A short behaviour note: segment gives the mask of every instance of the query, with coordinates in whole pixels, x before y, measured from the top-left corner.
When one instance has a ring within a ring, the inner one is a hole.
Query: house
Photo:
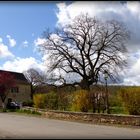
[[[5,100],[5,102],[6,104],[8,100],[11,99],[13,100],[11,101],[16,101],[21,103],[25,101],[27,101],[31,99],[31,86],[30,84],[25,77],[23,73],[14,72],[8,71],[0,70],[0,73],[4,72],[8,72],[13,75],[15,79],[15,84],[16,82],[15,86],[10,89],[8,95]],[[0,106],[2,106],[2,102],[0,98]]]

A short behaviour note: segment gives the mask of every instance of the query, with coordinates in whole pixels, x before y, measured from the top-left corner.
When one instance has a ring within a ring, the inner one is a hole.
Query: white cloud
[[[128,85],[126,84],[133,85],[140,85],[140,49],[138,52],[134,53],[132,53],[128,61],[129,61],[129,63],[128,68],[127,68],[123,71],[121,73],[122,77],[121,77],[123,80],[123,84]]]
[[[129,44],[128,46],[130,51],[134,51],[134,49],[139,49],[140,39],[140,16],[140,2],[127,2],[122,4],[121,2],[117,1],[91,1],[83,2],[77,1],[67,5],[64,2],[62,3],[57,4],[58,10],[56,13],[58,20],[57,25],[61,25],[62,26],[71,21],[76,16],[80,14],[81,13],[87,13],[91,16],[93,17],[97,17],[98,19],[105,20],[115,19],[120,21],[124,23],[127,26],[131,33],[131,39],[128,44]]]
[[[43,38],[39,38],[38,36],[38,38],[34,40],[34,44],[35,48],[34,48],[33,52],[38,52],[39,46],[45,43],[46,41],[47,40]],[[40,47],[40,49],[41,49],[41,48]]]
[[[5,36],[7,37],[9,41],[9,44],[11,47],[15,47],[16,43],[15,39],[11,38],[11,36],[9,35]]]
[[[43,71],[45,71],[45,67],[43,63],[37,61],[35,58],[31,57],[27,58],[22,58],[18,57],[16,58],[12,61],[6,61],[1,68],[1,69],[6,70],[18,72],[22,72],[27,70],[31,68],[33,68]]]
[[[91,16],[93,16],[93,17],[98,15],[100,19],[100,14],[105,14],[107,12],[115,12],[119,13],[122,12],[123,8],[123,7],[121,3],[116,1],[117,2],[106,2],[102,1],[101,3],[101,1],[97,2],[98,1],[90,2],[92,1],[84,2],[76,1],[78,2],[74,2],[68,5],[67,6],[65,2],[57,4],[58,10],[58,12],[56,13],[58,20],[58,24],[65,25],[65,23],[69,23],[69,22],[72,18],[73,20],[75,16],[77,16],[82,13],[87,13]],[[117,10],[119,7],[119,11]]]
[[[26,48],[27,46],[28,48],[28,44],[29,44],[27,40],[26,40],[22,43],[22,47]]]
[[[4,39],[0,38],[0,58],[13,58],[14,56],[8,49],[8,48],[4,43],[3,45],[3,40]]]
[[[43,38],[39,38],[39,36],[35,41],[34,39],[34,44],[36,47],[42,44],[47,40]]]
[[[0,43],[4,42],[3,41],[2,37],[1,39],[0,37]]]
[[[127,4],[128,9],[135,15],[135,14],[139,14],[137,15],[140,16],[140,9],[139,11],[140,7],[140,2],[136,1],[131,2],[133,1],[128,1]],[[139,18],[140,18],[140,17],[139,16]]]

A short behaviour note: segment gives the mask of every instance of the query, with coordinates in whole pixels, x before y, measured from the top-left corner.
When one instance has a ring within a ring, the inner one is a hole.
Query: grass
[[[28,114],[37,115],[42,115],[40,112],[28,110],[26,110],[20,109],[15,111],[18,113]]]
[[[28,115],[32,115],[41,116],[42,114],[40,112],[28,110],[18,109],[0,109],[0,112],[13,113],[23,114]]]
[[[115,106],[114,107],[110,107],[111,114],[128,114],[126,115],[130,114],[123,108],[125,107]]]

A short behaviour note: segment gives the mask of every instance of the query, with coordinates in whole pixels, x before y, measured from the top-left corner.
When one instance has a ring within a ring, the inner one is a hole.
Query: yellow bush
[[[140,115],[140,88],[138,87],[128,87],[126,88],[122,88],[119,92],[121,93],[119,93],[123,103],[124,103],[124,105],[126,109],[129,113],[129,114],[134,115]]]
[[[74,92],[73,95],[72,106],[72,110],[77,111],[88,112],[89,106],[89,95],[88,91],[84,90],[78,90]]]
[[[46,94],[35,94],[33,97],[34,107],[36,108],[40,108],[44,109],[46,106]]]

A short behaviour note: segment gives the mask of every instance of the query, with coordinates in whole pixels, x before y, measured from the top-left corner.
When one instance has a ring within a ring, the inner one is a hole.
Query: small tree
[[[38,85],[42,85],[44,82],[44,76],[36,70],[32,68],[30,69],[29,69],[26,71],[24,73],[25,76],[29,82],[31,86],[31,99],[33,99],[33,95],[35,92],[36,88]]]
[[[2,102],[3,110],[5,107],[5,100],[8,95],[9,91],[11,88],[11,87],[15,86],[15,80],[14,75],[10,74],[12,73],[6,72],[1,72],[0,75],[0,95]]]
[[[34,107],[37,108],[45,109],[46,107],[46,99],[47,95],[45,94],[38,94],[40,93],[33,95],[33,97]]]
[[[87,90],[76,90],[78,91],[74,92],[74,95],[72,103],[72,109],[76,110],[74,111],[88,112],[89,106],[90,108],[89,94]]]

